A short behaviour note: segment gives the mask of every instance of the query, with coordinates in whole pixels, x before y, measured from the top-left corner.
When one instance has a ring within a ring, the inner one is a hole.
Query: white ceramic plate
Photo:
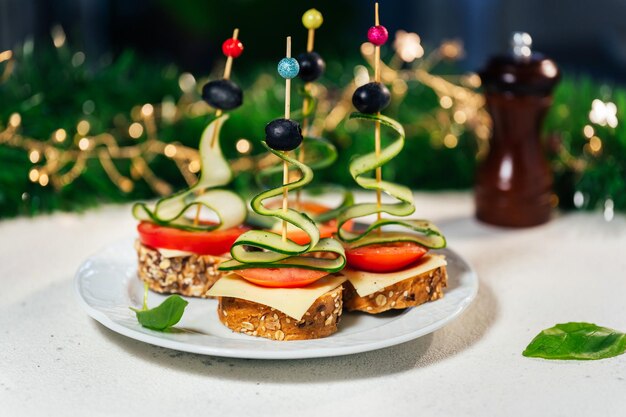
[[[478,280],[474,271],[460,255],[449,249],[439,251],[447,256],[449,280],[448,286],[442,299],[400,312],[390,312],[374,316],[361,313],[344,313],[339,331],[330,337],[314,340],[281,342],[252,337],[232,332],[220,323],[216,314],[217,301],[191,298],[182,319],[175,328],[167,332],[152,331],[139,325],[129,306],[140,307],[143,295],[143,285],[136,276],[136,254],[133,248],[133,238],[107,247],[86,260],[78,270],[75,279],[75,290],[81,305],[91,317],[110,329],[125,336],[151,344],[177,350],[202,354],[229,357],[259,359],[290,359],[323,357],[352,354],[393,346],[433,332],[451,321],[464,311],[475,298],[478,288]],[[148,302],[151,307],[157,305],[166,297],[151,291]]]

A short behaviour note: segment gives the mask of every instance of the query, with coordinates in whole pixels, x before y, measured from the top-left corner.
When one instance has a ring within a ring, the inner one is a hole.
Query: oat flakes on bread
[[[224,258],[208,255],[196,255],[169,257],[163,256],[158,250],[142,244],[137,240],[134,245],[138,255],[138,275],[141,280],[147,283],[152,291],[167,294],[174,293],[186,296],[207,298],[206,293],[223,274],[217,268]]]
[[[404,280],[400,281],[381,290],[363,297],[359,296],[354,287],[349,281],[344,282],[345,289],[343,297],[343,302],[344,308],[348,311],[361,311],[372,314],[376,314],[393,309],[403,309],[416,306],[427,302],[436,300],[443,297],[443,290],[447,285],[447,271],[445,265],[437,268]]]
[[[281,341],[312,339],[326,337],[337,331],[337,325],[341,318],[342,310],[342,300],[343,286],[340,286],[321,295],[309,308],[301,320],[297,320],[275,309],[259,303],[231,297],[218,297],[218,316],[221,322],[233,331],[255,336]]]

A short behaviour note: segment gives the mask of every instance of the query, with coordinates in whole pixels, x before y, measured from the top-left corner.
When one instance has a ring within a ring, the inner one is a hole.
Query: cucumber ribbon
[[[336,160],[338,155],[336,147],[329,141],[323,137],[305,136],[300,149],[306,149],[305,157],[303,162],[310,167],[313,171],[326,168],[333,164]],[[342,193],[342,200],[339,205],[326,212],[317,214],[311,216],[318,223],[323,223],[336,218],[338,214],[348,206],[354,204],[354,197],[352,192],[343,186],[323,184],[316,187],[317,193],[322,194],[330,192]],[[303,109],[292,113],[292,117],[307,119],[313,114],[317,106],[318,101],[309,89],[303,87],[298,91],[308,103],[306,113]],[[262,188],[267,188],[267,181],[277,174],[282,175],[282,164],[277,164],[261,171],[256,177],[257,185]],[[253,220],[270,228],[277,226],[276,222],[272,220],[265,221],[252,214]]]
[[[270,231],[262,230],[251,230],[241,235],[234,243],[231,249],[232,260],[221,263],[219,269],[224,271],[258,267],[263,268],[278,268],[293,267],[325,271],[330,273],[340,271],[345,265],[345,256],[343,247],[339,242],[331,238],[320,239],[320,234],[315,221],[306,214],[289,208],[285,213],[282,208],[270,209],[263,204],[264,200],[282,195],[284,190],[292,191],[305,186],[313,180],[313,172],[311,168],[284,153],[270,149],[263,141],[262,143],[267,149],[279,158],[296,167],[302,173],[299,179],[289,183],[260,193],[251,200],[251,207],[254,212],[263,216],[269,216],[283,220],[303,231],[309,236],[310,242],[304,245],[300,245],[289,239],[283,241],[281,235]],[[334,259],[329,259],[325,257],[315,257],[315,253],[320,252],[333,253],[338,256]]]
[[[306,147],[306,154],[303,162],[314,171],[320,169],[326,168],[335,162],[337,158],[337,151],[334,145],[329,141],[323,138],[317,137],[305,137],[301,146]],[[336,218],[339,213],[346,207],[353,204],[354,198],[351,191],[343,187],[336,185],[320,185],[317,189],[321,194],[332,191],[337,192],[342,194],[342,200],[339,205],[326,212],[311,216],[318,223],[322,223]],[[258,173],[255,180],[260,188],[268,188],[268,184],[271,179],[275,179],[282,175],[282,164],[277,164],[269,167]],[[276,226],[278,222],[273,219],[265,221],[252,214],[253,221],[269,228]]]
[[[376,244],[395,242],[413,242],[432,249],[442,248],[446,246],[446,241],[444,237],[434,224],[427,220],[397,219],[391,219],[383,218],[372,223],[363,231],[357,233],[342,229],[343,225],[350,220],[378,213],[386,213],[393,216],[405,217],[414,213],[415,209],[412,191],[407,187],[387,181],[377,182],[375,178],[363,175],[384,165],[398,155],[404,146],[405,136],[404,130],[401,124],[386,116],[369,114],[353,113],[349,118],[377,122],[391,129],[397,133],[398,138],[382,149],[378,157],[375,152],[357,156],[350,162],[349,170],[356,183],[367,190],[380,190],[400,201],[396,203],[389,203],[381,204],[379,208],[376,203],[364,203],[353,205],[345,209],[338,217],[338,237],[353,248]],[[410,233],[398,231],[399,232],[371,233],[383,227],[393,225],[408,229]]]
[[[136,203],[131,210],[135,218],[142,221],[149,221],[157,224],[180,229],[195,231],[209,231],[234,227],[243,223],[246,219],[247,211],[245,203],[241,197],[232,191],[216,188],[227,185],[232,179],[233,175],[228,162],[224,159],[219,142],[219,136],[222,124],[228,119],[229,115],[222,115],[211,122],[203,132],[199,145],[201,164],[201,173],[198,182],[189,188],[157,201],[156,204]],[[217,223],[202,223],[194,224],[193,219],[185,216],[189,209],[199,205],[205,207],[214,213],[218,219]],[[214,134],[217,138],[212,146]]]
[[[321,138],[310,138],[308,143],[306,137],[302,146],[306,148],[305,162],[315,170],[325,168],[334,163],[337,158],[337,152],[336,148],[331,142]],[[333,191],[342,193],[343,197],[341,203],[337,206],[328,211],[313,216],[314,220],[319,223],[323,223],[334,219],[347,207],[354,204],[354,197],[352,192],[343,186],[335,185],[322,185],[318,187],[318,192],[322,194]],[[317,107],[318,101],[308,88],[305,87],[300,90],[304,100],[308,101],[307,111],[302,113],[302,117],[305,119],[309,118],[315,111]],[[321,145],[321,148],[315,149]]]

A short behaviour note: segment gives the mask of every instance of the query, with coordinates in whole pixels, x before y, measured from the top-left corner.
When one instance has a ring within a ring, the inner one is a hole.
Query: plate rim
[[[305,359],[342,356],[377,350],[401,344],[429,334],[440,329],[458,318],[475,301],[480,285],[476,271],[470,263],[456,251],[448,247],[444,250],[454,253],[458,259],[466,265],[467,272],[472,279],[471,291],[459,304],[453,313],[427,326],[393,337],[356,345],[342,345],[333,347],[293,350],[251,350],[247,348],[234,350],[230,348],[192,344],[164,338],[132,329],[116,322],[103,312],[89,304],[81,292],[81,284],[83,280],[83,271],[95,257],[116,246],[128,243],[129,237],[111,243],[103,247],[88,257],[82,262],[74,275],[73,291],[76,299],[79,304],[91,318],[110,330],[134,340],[152,345],[185,352],[213,356],[243,359],[282,360]]]

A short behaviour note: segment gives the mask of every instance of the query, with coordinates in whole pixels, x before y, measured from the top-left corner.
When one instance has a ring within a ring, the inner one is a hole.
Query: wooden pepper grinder
[[[487,223],[511,227],[529,227],[547,222],[551,216],[552,173],[542,148],[540,136],[543,120],[552,102],[552,92],[560,77],[559,69],[553,61],[531,51],[532,38],[526,33],[515,32],[512,39],[512,54],[493,57],[480,74],[488,109],[493,121],[493,131],[488,155],[478,168],[475,192],[477,218]]]

